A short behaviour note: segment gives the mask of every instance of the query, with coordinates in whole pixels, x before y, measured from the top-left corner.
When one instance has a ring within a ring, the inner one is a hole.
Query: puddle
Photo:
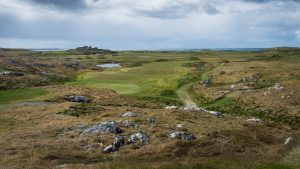
[[[120,63],[105,63],[107,64],[102,64],[96,65],[97,67],[108,68],[114,68],[121,67]]]

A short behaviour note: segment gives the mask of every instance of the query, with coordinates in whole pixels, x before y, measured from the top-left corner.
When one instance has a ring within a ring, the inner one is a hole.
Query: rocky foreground
[[[191,72],[181,79],[177,91],[165,90],[153,98],[126,97],[112,90],[99,88],[89,88],[83,84],[75,86],[64,82],[71,80],[81,73],[104,71],[94,65],[90,57],[97,59],[109,58],[105,62],[117,56],[113,53],[108,56],[89,54],[87,59],[83,62],[85,55],[79,55],[77,59],[71,59],[72,54],[57,59],[54,54],[26,52],[21,56],[13,52],[2,54],[0,49],[0,86],[1,90],[0,105],[0,168],[54,168],[58,169],[97,168],[131,168],[135,169],[170,168],[204,168],[215,169],[258,168],[264,169],[283,168],[299,168],[300,164],[299,155],[300,136],[299,115],[299,73],[295,63],[287,59],[295,59],[297,51],[291,51],[284,57],[273,57],[273,51],[267,51],[264,57],[251,53],[252,57],[248,60],[239,56],[243,54],[229,53],[235,56],[228,62],[228,53],[213,53],[209,55],[205,53],[200,54],[202,60],[193,58],[181,66],[190,67]],[[25,89],[25,94],[31,95],[36,89],[43,90],[43,94],[25,99],[17,93]],[[155,62],[168,62],[168,60],[159,58]],[[140,62],[134,66],[141,66],[145,62]],[[128,71],[132,68],[125,67],[123,71]],[[282,66],[282,61],[288,66]],[[189,58],[185,55],[181,59]],[[28,93],[27,87],[31,87]],[[262,67],[266,65],[271,67]]]

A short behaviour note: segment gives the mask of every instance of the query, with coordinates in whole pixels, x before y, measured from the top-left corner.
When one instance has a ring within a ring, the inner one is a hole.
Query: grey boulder
[[[127,112],[123,114],[122,113],[122,117],[135,117],[141,115],[133,112]]]
[[[150,142],[150,138],[148,137],[146,133],[140,132],[137,133],[132,135],[131,135],[129,139],[128,138],[128,142],[129,144],[136,143],[138,142],[136,141],[138,141],[143,144],[148,144]]]
[[[69,96],[68,99],[69,101],[74,102],[80,102],[87,103],[91,101],[91,99],[90,99],[85,96],[77,95],[73,95],[75,96]]]
[[[123,132],[121,128],[118,127],[118,123],[115,121],[110,121],[108,122],[104,122],[99,124],[93,125],[93,126],[86,129],[81,133],[81,135],[90,134],[98,132],[103,133],[121,133]]]
[[[105,148],[103,150],[104,153],[112,153],[118,151],[118,148],[117,148],[112,145],[110,145]]]
[[[187,133],[182,131],[175,131],[170,134],[170,138],[177,139],[181,139],[191,141],[196,139],[196,137],[192,134]]]
[[[115,136],[115,140],[114,143],[110,145],[103,149],[103,152],[106,153],[112,153],[118,151],[120,147],[124,145],[125,144],[125,140],[123,136],[117,136],[116,138]]]

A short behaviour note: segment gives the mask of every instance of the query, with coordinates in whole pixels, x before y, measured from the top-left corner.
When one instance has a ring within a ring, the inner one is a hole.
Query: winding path
[[[197,108],[201,109],[203,108],[199,108],[197,104],[193,101],[191,95],[190,97],[188,89],[193,85],[197,83],[198,82],[191,82],[193,83],[189,83],[185,85],[184,85],[177,90],[176,93],[180,99],[181,100],[184,102],[186,108],[190,109],[194,109]],[[208,78],[208,74],[219,69],[225,65],[225,63],[221,63],[219,66],[211,70],[206,72],[201,75],[201,80],[204,80]]]
[[[194,108],[198,107],[196,103],[194,102],[189,94],[188,90],[192,85],[196,83],[195,81],[194,83],[190,83],[183,86],[179,88],[176,92],[176,93],[180,99],[181,100],[184,102],[185,106],[186,107],[190,108]]]

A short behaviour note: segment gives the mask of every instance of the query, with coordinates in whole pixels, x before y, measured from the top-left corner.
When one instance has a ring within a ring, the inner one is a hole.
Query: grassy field
[[[36,88],[28,88],[26,89],[15,89],[3,91],[0,91],[0,104],[7,104],[13,102],[28,100],[31,100],[37,97],[42,96],[47,94],[48,92],[42,89]]]

